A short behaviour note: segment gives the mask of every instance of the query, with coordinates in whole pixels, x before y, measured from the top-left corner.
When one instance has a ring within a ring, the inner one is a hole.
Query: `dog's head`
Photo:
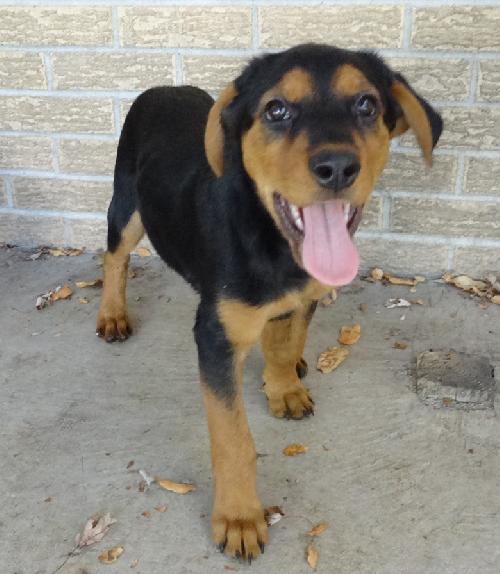
[[[300,45],[282,53],[265,55],[252,61],[235,81],[225,89],[210,111],[205,134],[205,145],[208,161],[217,176],[229,175],[243,169],[254,183],[258,195],[280,231],[290,244],[292,252],[298,263],[324,284],[341,285],[350,282],[358,271],[358,254],[350,238],[360,221],[362,209],[386,163],[391,139],[411,128],[416,136],[426,162],[431,165],[433,149],[442,131],[442,117],[422,98],[416,94],[401,75],[393,71],[374,53],[341,50],[326,45]]]

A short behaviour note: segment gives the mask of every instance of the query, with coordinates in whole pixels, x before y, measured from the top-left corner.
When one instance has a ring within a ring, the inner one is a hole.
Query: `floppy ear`
[[[422,98],[416,94],[408,84],[402,75],[395,74],[390,90],[393,97],[399,105],[400,110],[397,116],[395,126],[391,132],[391,137],[396,137],[407,131],[408,127],[412,129],[416,136],[426,162],[429,166],[432,165],[432,151],[440,136],[443,128],[443,122],[441,116]]]
[[[221,121],[221,116],[222,112],[232,101],[236,97],[237,93],[235,86],[231,82],[223,91],[210,110],[207,121],[204,140],[206,156],[211,168],[218,177],[222,176],[223,170],[224,144],[224,133]]]

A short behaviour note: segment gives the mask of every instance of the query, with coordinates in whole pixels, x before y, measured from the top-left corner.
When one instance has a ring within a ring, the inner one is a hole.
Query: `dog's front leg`
[[[248,341],[236,343],[221,319],[216,306],[201,304],[198,310],[195,334],[198,349],[200,374],[210,436],[215,492],[212,520],[213,539],[221,550],[232,556],[244,557],[250,561],[262,552],[267,541],[267,527],[256,487],[256,453],[245,411],[242,394],[242,376],[244,359],[250,345]]]

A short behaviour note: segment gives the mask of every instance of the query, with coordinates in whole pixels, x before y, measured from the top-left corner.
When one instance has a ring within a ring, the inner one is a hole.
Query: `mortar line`
[[[3,178],[5,191],[7,200],[7,207],[9,208],[13,208],[13,185],[12,178],[10,175],[6,174]]]
[[[409,49],[411,45],[412,24],[413,14],[413,7],[406,5],[404,8],[403,15],[402,38],[402,48]]]
[[[471,104],[475,105],[478,103],[480,103],[478,90],[479,82],[479,63],[476,59],[471,64],[470,82],[469,86],[470,92],[468,100]]]
[[[175,74],[174,79],[175,85],[179,86],[184,83],[184,64],[182,55],[177,51],[173,57],[174,58]]]
[[[252,5],[252,47],[254,50],[258,50],[260,45],[260,21],[259,10],[256,5]]]
[[[437,245],[443,245],[447,246],[452,245],[456,247],[473,247],[498,249],[500,246],[500,240],[479,238],[475,237],[446,236],[432,235],[406,234],[397,232],[369,230],[361,230],[356,233],[356,237],[363,239],[377,239],[393,241],[398,241],[402,243],[414,244]]]
[[[56,136],[51,138],[52,154],[52,159],[53,171],[56,173],[60,173],[60,140]]]
[[[46,82],[47,87],[47,91],[52,91],[54,88],[53,77],[52,58],[50,52],[41,54],[44,66]]]
[[[113,5],[111,15],[112,13],[112,22],[113,44],[113,48],[120,48],[119,25],[118,7]]]
[[[455,186],[455,195],[462,195],[464,190],[464,186],[465,164],[465,158],[463,154],[459,154],[457,158],[457,170]]]
[[[285,5],[314,6],[318,4],[318,0],[181,0],[147,0],[147,2],[134,0],[92,0],[92,6],[114,6],[141,7],[145,5],[154,7],[169,6],[197,6],[202,5],[207,7],[216,6],[226,6],[249,7],[254,5],[261,6],[280,6]],[[472,5],[476,8],[480,7],[484,8],[493,7],[500,5],[500,0],[402,0],[353,0],[322,0],[321,5],[326,6],[344,6],[361,5],[377,7],[390,6],[409,6],[417,8],[444,7],[464,7]],[[16,0],[15,6],[58,6],[62,5],[69,6],[89,6],[89,0]],[[0,0],[0,6],[12,6],[12,0]]]
[[[8,214],[29,217],[62,217],[71,220],[86,220],[90,219],[101,220],[106,220],[106,213],[102,212],[76,212],[53,210],[16,208],[14,207],[5,208],[0,207],[0,214]]]

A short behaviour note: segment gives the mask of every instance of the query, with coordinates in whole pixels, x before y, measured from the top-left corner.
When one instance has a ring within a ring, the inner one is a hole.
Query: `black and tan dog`
[[[195,87],[157,87],[138,96],[127,116],[118,146],[113,195],[108,214],[108,246],[104,267],[104,287],[96,332],[108,341],[127,339],[130,332],[125,293],[129,255],[145,232],[162,258],[201,294],[194,330],[198,351],[200,376],[210,432],[215,489],[212,523],[214,541],[228,554],[252,559],[262,551],[269,537],[256,487],[256,454],[242,400],[242,369],[249,348],[260,340],[265,360],[264,387],[272,414],[299,419],[312,413],[314,403],[301,380],[308,368],[302,357],[307,329],[318,299],[328,291],[329,286],[347,284],[357,275],[358,255],[351,238],[361,218],[361,212],[387,160],[390,139],[412,128],[428,164],[442,128],[441,118],[404,80],[373,53],[346,51],[322,45],[304,45],[254,59],[214,104],[210,96]]]

